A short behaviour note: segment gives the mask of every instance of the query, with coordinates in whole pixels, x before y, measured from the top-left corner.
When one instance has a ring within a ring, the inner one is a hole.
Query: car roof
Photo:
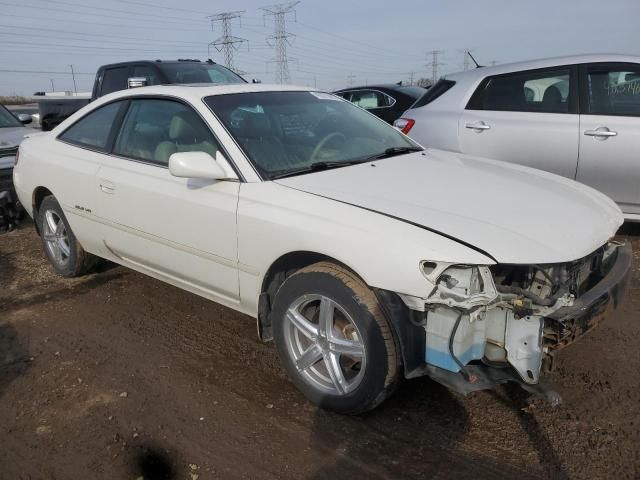
[[[489,76],[512,72],[557,66],[588,63],[603,62],[640,63],[640,57],[631,55],[621,54],[583,54],[579,55],[562,56],[531,60],[510,63],[493,66],[478,68],[471,70],[444,75],[443,78],[456,81],[463,78],[479,77],[483,78]]]
[[[143,60],[138,60],[126,61],[102,65],[100,68],[108,68],[136,64],[159,64],[157,65],[166,64],[194,64],[215,65],[219,65],[214,62],[203,61],[196,59],[165,60],[158,59],[154,60],[145,59]]]
[[[388,84],[371,84],[344,88],[334,91],[336,92],[340,92],[356,90],[369,89],[383,89],[396,90],[401,89],[408,87],[412,87],[423,88],[415,85],[407,85],[403,84],[399,85],[396,83],[390,83]]]
[[[236,83],[234,84],[175,84],[148,86],[118,91],[111,93],[100,98],[100,103],[104,103],[103,99],[109,101],[119,98],[123,98],[142,95],[153,96],[172,96],[180,98],[186,98],[194,100],[209,96],[257,92],[309,91],[318,91],[315,89],[303,86],[299,86],[272,84],[262,84]]]

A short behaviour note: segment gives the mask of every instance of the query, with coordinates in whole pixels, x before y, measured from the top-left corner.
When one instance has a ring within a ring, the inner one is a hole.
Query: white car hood
[[[575,260],[590,254],[612,237],[623,222],[622,212],[613,201],[591,188],[565,178],[526,167],[430,149],[423,153],[419,152],[358,165],[276,180],[279,184],[377,212],[436,232],[471,246],[501,263],[531,264],[536,263],[557,263]],[[398,248],[402,248],[402,239],[398,237]]]

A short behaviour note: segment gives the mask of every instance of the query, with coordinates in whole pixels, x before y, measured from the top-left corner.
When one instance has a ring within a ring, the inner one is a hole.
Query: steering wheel
[[[318,155],[328,142],[334,138],[338,137],[342,137],[343,140],[346,141],[346,137],[343,133],[339,132],[332,132],[325,136],[316,146],[311,154],[310,158],[311,164],[315,161]]]

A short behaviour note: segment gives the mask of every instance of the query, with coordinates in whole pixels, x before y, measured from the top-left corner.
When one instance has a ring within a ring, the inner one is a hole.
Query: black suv
[[[127,88],[163,84],[191,84],[196,83],[219,84],[248,83],[243,78],[224,66],[217,64],[211,60],[203,61],[190,59],[180,59],[175,61],[149,60],[124,62],[100,66],[97,72],[93,86],[91,100],[87,97],[52,97],[40,96],[38,101],[41,126],[43,131],[49,131],[88,103],[104,95]]]
[[[126,89],[130,87],[129,79],[138,81],[135,86],[140,86],[164,84],[191,84],[198,83],[221,84],[248,83],[243,78],[229,69],[210,60],[203,62],[199,60],[181,59],[176,61],[161,61],[163,60],[125,62],[101,66],[98,70],[92,92],[92,100],[112,92]]]

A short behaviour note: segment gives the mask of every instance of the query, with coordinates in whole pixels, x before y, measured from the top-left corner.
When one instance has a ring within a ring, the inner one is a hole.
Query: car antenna
[[[467,50],[466,52],[468,56],[469,56],[476,66],[476,68],[482,68],[483,66],[479,64],[478,63],[471,53],[471,52]]]

